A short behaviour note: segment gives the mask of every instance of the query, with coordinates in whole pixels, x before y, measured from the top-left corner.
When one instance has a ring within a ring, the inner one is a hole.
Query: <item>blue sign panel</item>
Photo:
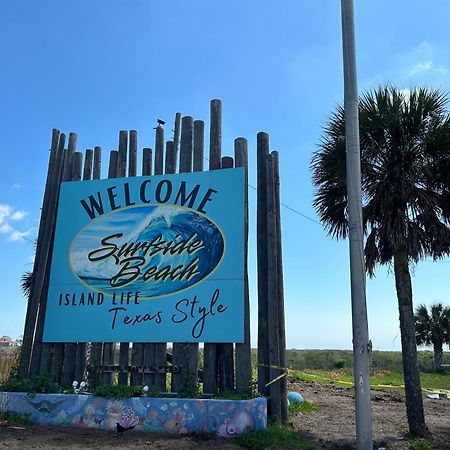
[[[62,183],[59,203],[44,332],[44,342],[243,342],[244,196],[244,168],[213,171],[145,177],[122,178]]]

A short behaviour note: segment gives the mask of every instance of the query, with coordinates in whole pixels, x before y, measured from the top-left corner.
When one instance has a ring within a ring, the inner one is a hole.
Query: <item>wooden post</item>
[[[104,343],[103,347],[102,360],[102,365],[110,365],[114,364],[114,343]],[[118,152],[119,151],[113,150],[110,153],[109,165],[108,174],[108,178],[116,178],[118,171],[118,161],[119,157]],[[111,372],[104,372],[101,374],[102,384],[108,385],[112,384],[113,377]],[[126,152],[125,154],[125,162],[126,160]]]
[[[151,175],[152,173],[152,149],[150,148],[144,148],[143,151],[142,173],[142,175]]]
[[[175,149],[175,145],[173,141],[168,141],[166,144],[165,166],[165,173],[167,174],[171,174],[175,173],[176,169],[176,160]]]
[[[79,343],[76,347],[75,367],[74,372],[74,379],[80,382],[80,381],[84,379],[84,376],[86,368],[86,355],[87,347],[86,343]],[[85,153],[85,157],[83,171],[83,180],[91,180],[93,171],[93,158],[94,154],[92,149],[87,149]]]
[[[281,216],[280,207],[280,187],[279,164],[279,159],[277,150],[272,152],[274,172],[274,195],[275,205],[276,227],[275,237],[277,248],[277,291],[279,334],[279,354],[280,366],[286,375],[280,379],[281,416],[281,421],[286,424],[288,420],[287,389],[287,364],[286,347],[285,324],[284,297],[283,267],[282,256]]]
[[[127,162],[128,134],[127,130],[121,130],[119,133],[118,162],[117,160],[117,177],[126,177]]]
[[[155,149],[155,156],[154,175],[160,175],[164,173],[163,163],[164,161],[164,129],[160,126],[156,126]]]
[[[52,380],[60,384],[62,383],[62,377],[64,361],[65,345],[64,343],[53,343],[53,350],[54,354],[52,355],[50,367],[50,372]],[[62,182],[71,180],[73,156],[73,153],[69,158],[69,149],[64,150],[63,161],[62,176],[61,180]]]
[[[235,343],[236,353],[236,390],[241,393],[247,392],[251,387],[252,376],[251,359],[250,326],[249,284],[248,279],[248,235],[249,231],[248,214],[248,159],[247,140],[244,138],[237,138],[234,142],[235,166],[245,168],[244,205],[244,343]]]
[[[83,180],[91,180],[92,178],[92,172],[93,168],[92,163],[93,165],[93,150],[91,149],[87,149],[85,153],[85,158],[83,170]]]
[[[129,177],[133,177],[137,175],[137,130],[130,130],[129,153],[129,164],[128,173]],[[132,342],[131,360],[131,364],[135,366],[140,366],[143,364],[144,356],[144,343]],[[131,372],[130,377],[130,385],[134,386],[136,385],[140,385],[142,381],[142,374],[134,372]],[[144,170],[144,164],[143,167]]]
[[[218,345],[217,353],[218,351],[218,374],[220,391],[230,391],[234,390],[234,362],[233,343],[222,343]],[[234,168],[234,162],[233,157],[225,156],[221,158],[221,165],[222,169]]]
[[[93,175],[93,179],[100,179],[101,175],[101,147],[95,145],[94,152]]]
[[[60,138],[60,132],[56,129],[52,129],[52,136],[48,169],[40,220],[37,242],[36,251],[33,269],[33,277],[31,293],[28,303],[25,322],[21,352],[21,358],[19,368],[19,376],[23,378],[28,376],[31,358],[32,348],[39,304],[39,298],[32,295],[36,284],[35,279],[41,259],[42,242],[47,231],[48,226],[47,217],[47,213],[52,195],[51,190],[53,187],[53,179],[55,176],[55,168],[58,145]]]
[[[96,385],[100,384],[100,375],[102,355],[102,343],[93,343],[90,356],[89,381],[91,388],[96,386]],[[100,179],[101,175],[101,147],[97,146],[94,149],[93,177],[94,180]]]
[[[267,283],[268,275],[267,231],[267,159],[269,152],[269,138],[267,133],[261,132],[257,134],[257,256],[258,260],[257,264],[258,284],[258,389],[261,394],[268,396],[269,390],[266,385],[269,381],[268,340],[268,304]]]
[[[152,175],[152,170],[153,166],[152,161],[152,149],[148,148],[143,148],[143,153],[142,176],[148,176]],[[148,367],[154,365],[154,345],[151,343],[145,343],[143,346],[142,364]],[[144,374],[141,380],[143,384],[149,386],[153,386],[154,382],[154,378],[153,374]]]
[[[173,343],[173,355],[172,359],[173,365],[181,366],[181,372],[172,374],[172,392],[178,392],[183,389],[189,388],[191,389],[196,387],[198,382],[198,343]],[[180,158],[179,172],[183,173],[192,172],[193,141],[193,118],[189,116],[182,117],[182,130],[181,135]]]
[[[117,177],[127,177],[127,167],[128,145],[128,132],[125,130],[121,130],[119,133],[118,162],[117,167]],[[129,355],[129,342],[121,342],[119,350],[119,365],[124,366],[128,365]],[[118,376],[118,385],[128,385],[128,373],[124,372],[120,372]]]
[[[49,206],[46,212],[46,227],[41,244],[40,258],[34,280],[31,302],[36,304],[39,308],[37,315],[37,320],[30,366],[30,377],[35,378],[39,373],[41,358],[43,329],[44,327],[46,303],[47,301],[46,294],[48,287],[48,277],[52,252],[56,214],[59,192],[60,180],[62,169],[65,135],[60,133],[53,175],[51,180]]]
[[[193,145],[193,120],[191,116],[186,116],[182,118],[182,130],[181,137],[180,154],[180,158],[179,173],[193,172],[192,171]]]
[[[267,158],[267,168],[266,187],[267,199],[267,232],[268,276],[266,280],[268,299],[267,310],[268,308],[268,320],[267,318],[269,352],[268,356],[269,370],[269,413],[272,419],[281,420],[281,413],[280,370],[278,306],[277,263],[276,221],[276,215],[274,181],[274,164],[272,155],[270,153]]]
[[[68,150],[66,154],[67,164],[66,163],[64,167],[66,171],[66,172],[63,173],[62,178],[65,180],[70,181],[71,179],[71,171],[73,155],[74,155],[76,149],[77,139],[77,135],[74,133],[69,133]]]
[[[66,343],[64,347],[64,359],[62,377],[62,384],[66,386],[71,386],[73,381],[75,380],[76,360],[77,352],[77,343]],[[75,152],[73,155],[71,171],[71,181],[80,181],[82,174],[83,154],[80,152]],[[78,379],[77,381],[79,382],[82,380]]]
[[[174,145],[174,157],[175,163],[174,172],[172,173],[176,173],[177,167],[176,168],[176,163],[178,159],[179,146],[180,142],[181,117],[181,113],[177,112],[175,116],[174,131],[173,141]]]
[[[193,164],[193,172],[203,171],[204,161],[204,121],[200,120],[194,120],[194,131]]]
[[[209,162],[209,170],[216,170],[221,168],[221,138],[222,116],[222,104],[220,100],[216,99],[211,101],[210,106],[210,139]],[[204,343],[204,381],[203,385],[204,393],[215,393],[217,386],[217,344],[211,343]]]

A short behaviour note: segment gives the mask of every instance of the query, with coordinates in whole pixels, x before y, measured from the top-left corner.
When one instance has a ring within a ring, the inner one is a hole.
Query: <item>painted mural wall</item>
[[[28,414],[31,421],[39,424],[68,426],[80,428],[94,428],[116,430],[117,424],[126,429],[132,427],[137,430],[165,433],[175,435],[196,432],[214,433],[225,438],[237,437],[246,431],[264,429],[267,424],[267,403],[265,398],[241,400],[182,399],[178,398],[151,398],[147,397],[112,399],[83,394],[30,394],[13,392],[0,392],[0,410]]]

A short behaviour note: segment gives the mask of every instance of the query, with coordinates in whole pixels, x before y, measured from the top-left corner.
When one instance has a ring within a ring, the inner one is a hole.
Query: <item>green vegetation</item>
[[[450,308],[442,306],[442,303],[437,303],[430,306],[430,312],[424,304],[418,306],[414,315],[416,335],[416,341],[418,345],[432,345],[434,354],[434,367],[437,371],[442,370],[443,347],[444,343],[450,344]]]
[[[235,440],[237,442],[245,448],[253,450],[285,450],[289,449],[302,450],[317,450],[319,448],[309,443],[296,433],[294,429],[291,427],[278,424],[272,424],[267,429],[260,431],[253,431],[245,434]]]
[[[419,439],[413,439],[408,442],[408,446],[410,450],[432,450],[432,444],[427,439],[421,438],[417,438]]]
[[[303,350],[291,349],[287,351],[288,368],[297,370],[318,369],[328,370],[341,369],[353,369],[353,355],[351,350]],[[371,357],[371,365],[372,373],[388,370],[392,372],[402,372],[402,361],[401,352],[389,351],[373,351]],[[433,351],[424,351],[418,351],[418,361],[419,367],[422,372],[434,372],[433,355]],[[443,352],[443,363],[450,363],[450,352]]]
[[[291,417],[296,414],[301,413],[307,413],[315,411],[316,411],[320,408],[317,405],[310,401],[305,400],[301,403],[290,403],[288,409],[289,416]]]
[[[353,387],[353,372],[349,369],[345,369],[329,371],[320,369],[318,370],[294,371],[289,371],[289,379],[293,381],[298,381],[326,383],[348,388]],[[388,389],[397,391],[404,392],[404,381],[402,372],[392,372],[387,370],[374,372],[371,377],[370,382],[372,389],[380,389],[384,390]],[[428,390],[448,390],[450,385],[450,373],[439,372],[431,373],[427,373],[421,372],[421,380],[422,388]]]
[[[365,92],[359,100],[359,130],[360,134],[362,219],[365,238],[364,249],[365,265],[369,276],[374,276],[377,265],[392,265],[400,314],[402,354],[405,370],[409,371],[405,377],[406,413],[411,434],[422,437],[427,435],[421,393],[420,376],[417,363],[411,277],[411,266],[424,258],[440,259],[450,255],[450,212],[448,197],[450,182],[448,175],[450,164],[450,125],[447,94],[439,89],[425,88],[412,88],[406,96],[403,91],[391,85],[387,85]],[[325,127],[311,163],[312,177],[315,190],[313,205],[330,236],[339,239],[348,238],[347,184],[344,106],[340,106],[334,111]]]
[[[29,414],[20,414],[15,412],[7,411],[5,412],[0,412],[0,420],[7,420],[9,425],[20,426],[25,426],[32,425],[32,423],[29,417]]]
[[[37,393],[57,393],[62,392],[62,388],[57,384],[52,381],[49,377],[40,376],[36,378],[36,380],[25,379],[21,379],[17,377],[12,377],[8,379],[5,383],[0,384],[0,391],[18,392]]]

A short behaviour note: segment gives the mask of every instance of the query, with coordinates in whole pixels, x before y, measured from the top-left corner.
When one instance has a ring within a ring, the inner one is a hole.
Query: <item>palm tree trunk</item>
[[[395,280],[398,302],[402,349],[402,357],[405,388],[407,418],[410,432],[413,436],[424,436],[427,432],[425,422],[419,370],[417,359],[417,351],[415,335],[414,317],[412,299],[412,287],[407,250],[406,246],[402,246],[394,252],[394,266]]]
[[[441,371],[442,369],[443,349],[443,345],[441,342],[440,344],[436,344],[433,346],[434,356],[434,366],[436,371]]]

